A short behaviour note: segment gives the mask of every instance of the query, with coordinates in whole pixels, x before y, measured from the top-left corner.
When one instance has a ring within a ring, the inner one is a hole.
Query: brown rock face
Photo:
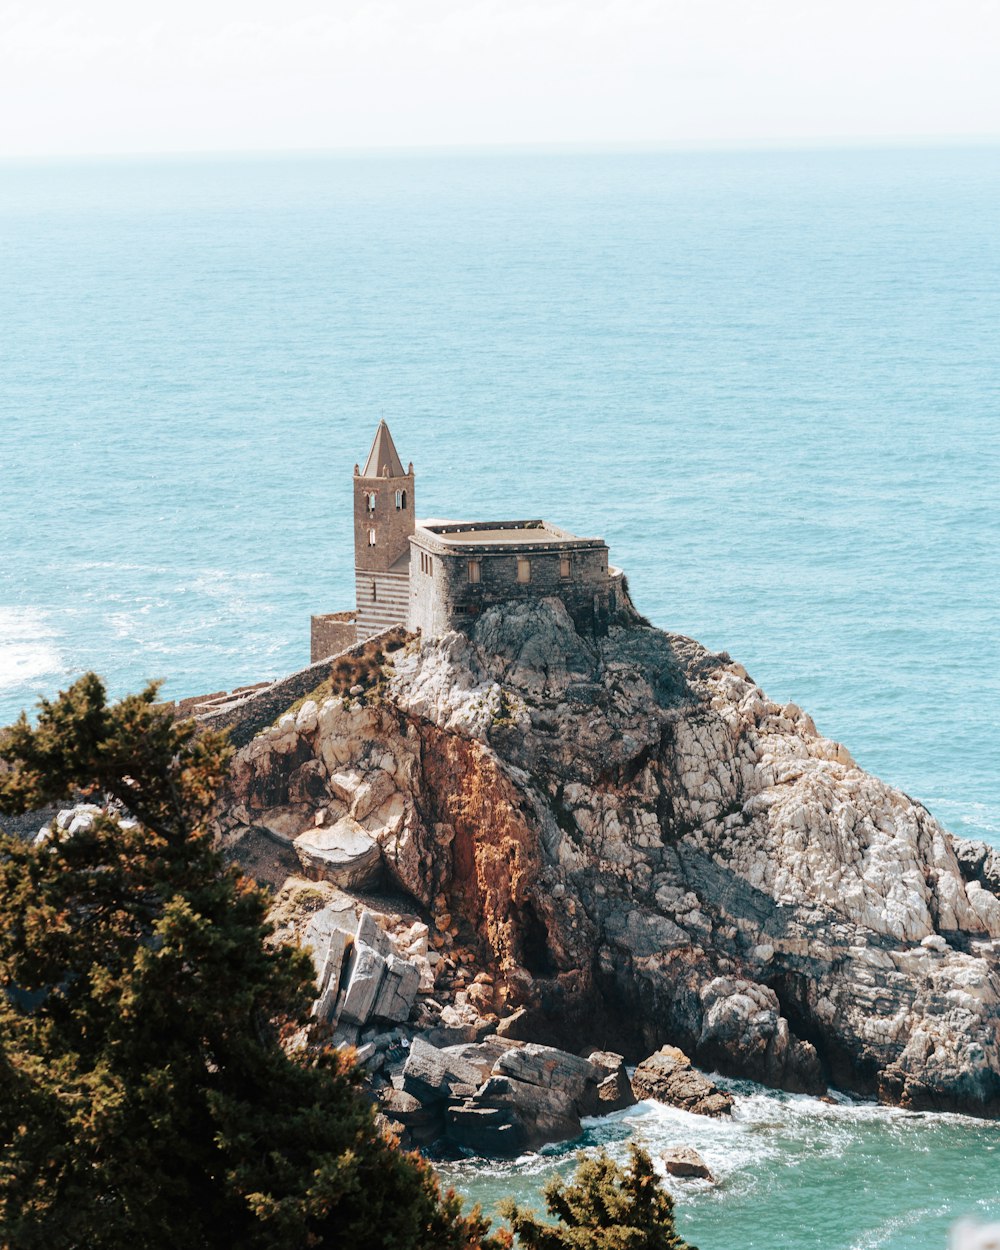
[[[379,846],[387,879],[447,924],[434,931],[436,992],[449,985],[459,1013],[472,1009],[460,975],[463,958],[493,976],[491,1010],[503,1018],[521,1005],[517,1035],[575,1050],[587,1039],[636,1059],[671,1041],[701,1066],[795,1090],[821,1091],[827,1083],[907,1105],[1000,1116],[1000,908],[994,862],[984,850],[961,849],[922,806],[857,768],[844,746],[824,738],[798,706],[774,704],[731,658],[624,617],[601,639],[580,637],[558,600],[489,609],[468,636],[453,633],[397,652],[384,698],[331,699],[286,716],[237,754],[219,831],[230,844],[260,827],[291,842],[322,818],[326,829],[348,816]]]
[[[731,1095],[720,1089],[703,1075],[693,1069],[687,1056],[675,1047],[666,1046],[639,1064],[632,1079],[632,1091],[638,1099],[652,1098],[693,1113],[711,1116],[730,1115],[734,1101]]]

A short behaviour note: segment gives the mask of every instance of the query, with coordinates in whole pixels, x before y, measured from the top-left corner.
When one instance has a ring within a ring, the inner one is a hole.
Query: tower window
[[[470,559],[468,562],[468,582],[476,584],[481,581],[481,561],[478,559]]]
[[[531,563],[529,559],[522,558],[518,558],[517,565],[517,582],[524,584],[529,583],[531,579]]]
[[[373,602],[377,602],[377,583],[374,581],[372,581],[371,586],[371,598]]]
[[[571,566],[570,559],[567,555],[560,558],[560,577],[567,580],[571,575]]]
[[[373,548],[376,544],[376,532],[374,528],[370,528],[368,532],[368,545]]]
[[[406,490],[396,490],[395,495],[395,504],[396,510],[404,510],[406,507]]]
[[[375,492],[366,492],[366,504],[367,510],[370,514],[374,514],[376,506],[376,499],[377,497]]]

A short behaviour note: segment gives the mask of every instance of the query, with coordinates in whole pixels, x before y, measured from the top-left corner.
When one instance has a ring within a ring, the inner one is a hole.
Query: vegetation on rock
[[[629,1168],[621,1168],[605,1153],[582,1161],[571,1183],[557,1179],[544,1190],[548,1213],[558,1221],[555,1225],[540,1222],[532,1211],[524,1211],[511,1201],[500,1208],[525,1250],[694,1250],[677,1235],[674,1224],[674,1201],[660,1184],[648,1154],[633,1145]]]
[[[53,702],[43,702],[36,728],[23,716],[0,743],[9,768],[0,775],[0,809],[23,811],[84,796],[96,805],[29,845],[12,837],[0,837],[0,1243],[15,1250],[60,1247],[96,1250],[323,1247],[411,1250],[485,1250],[509,1244],[505,1234],[491,1238],[477,1210],[464,1217],[454,1194],[442,1195],[430,1167],[378,1132],[350,1058],[308,1037],[313,970],[307,953],[267,942],[266,894],[222,862],[206,827],[229,752],[224,739],[155,708],[156,686],[109,706],[101,680],[90,674]]]

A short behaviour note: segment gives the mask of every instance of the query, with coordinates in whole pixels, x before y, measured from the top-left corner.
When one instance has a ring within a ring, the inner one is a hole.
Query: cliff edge
[[[277,882],[289,866],[354,894],[391,889],[427,920],[432,938],[420,1012],[425,1024],[517,1016],[519,1035],[573,1049],[588,1041],[640,1059],[665,1042],[680,1046],[701,1066],[792,1090],[819,1092],[830,1085],[903,1105],[1000,1117],[1000,876],[996,855],[975,844],[956,843],[923,806],[858,768],[844,747],[824,737],[799,707],[772,703],[737,662],[627,616],[599,639],[581,637],[562,604],[556,599],[491,608],[465,633],[409,642],[349,685],[302,701],[237,752],[218,823],[223,842],[237,855],[264,831],[275,859],[256,867]]]

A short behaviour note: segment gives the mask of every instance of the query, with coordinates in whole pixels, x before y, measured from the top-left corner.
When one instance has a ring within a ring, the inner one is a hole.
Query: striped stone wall
[[[407,625],[409,611],[409,573],[367,572],[356,570],[356,614],[357,638],[359,642],[396,625]]]

